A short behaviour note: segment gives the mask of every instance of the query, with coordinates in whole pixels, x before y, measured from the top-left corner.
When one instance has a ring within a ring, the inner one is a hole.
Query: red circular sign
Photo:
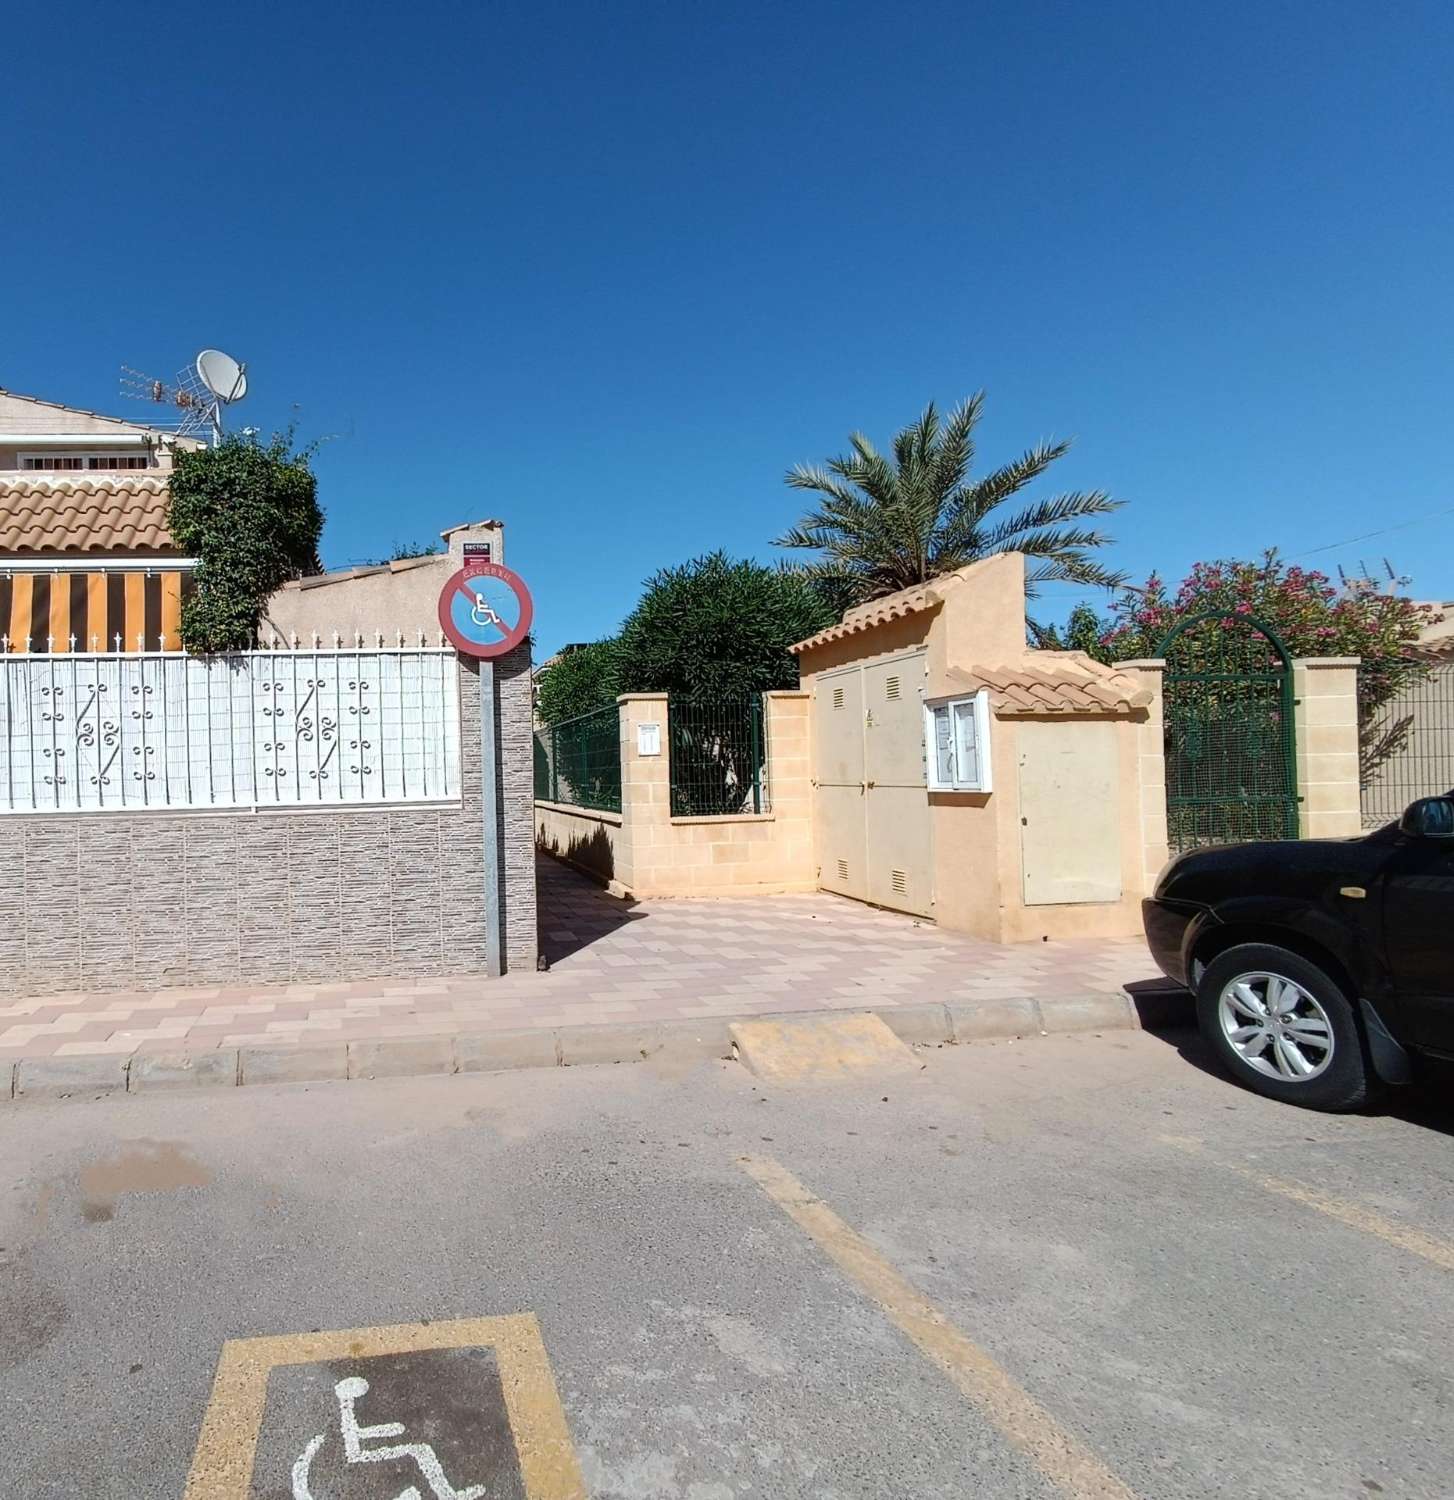
[[[437,615],[443,632],[461,653],[486,660],[506,654],[525,638],[533,619],[533,603],[528,588],[517,574],[497,563],[469,563],[450,576],[440,592]]]

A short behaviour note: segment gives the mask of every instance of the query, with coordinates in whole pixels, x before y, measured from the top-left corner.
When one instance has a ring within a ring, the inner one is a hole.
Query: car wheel
[[[1201,1032],[1234,1077],[1250,1089],[1278,1100],[1324,1111],[1354,1110],[1369,1101],[1377,1087],[1351,1000],[1327,973],[1296,953],[1271,945],[1247,944],[1227,950],[1208,964],[1199,981],[1197,1007]]]

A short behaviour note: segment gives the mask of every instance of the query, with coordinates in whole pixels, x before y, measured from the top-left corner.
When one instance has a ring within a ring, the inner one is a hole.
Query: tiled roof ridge
[[[354,581],[359,579],[409,571],[418,567],[455,561],[448,553],[434,553],[412,558],[394,559],[376,564],[362,564],[350,569],[331,570],[286,581],[281,586],[284,590],[309,589]]]
[[[789,647],[793,654],[867,630],[892,620],[937,607],[942,604],[943,598],[932,583],[927,581],[851,608],[837,624],[825,628],[814,635]]]
[[[1078,652],[1039,652],[1028,649],[1023,657],[1010,662],[978,663],[966,668],[951,668],[950,677],[967,688],[987,687],[997,715],[1024,715],[1046,713],[1127,712],[1148,706],[1154,693],[1136,678]]]
[[[16,493],[43,491],[48,495],[69,494],[166,493],[168,488],[168,475],[125,473],[76,476],[69,473],[26,472],[18,475],[0,477],[0,496]]]

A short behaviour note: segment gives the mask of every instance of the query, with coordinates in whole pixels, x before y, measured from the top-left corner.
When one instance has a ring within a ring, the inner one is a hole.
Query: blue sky
[[[5,93],[2,385],[60,401],[140,414],[116,394],[120,363],[168,376],[206,344],[247,359],[254,390],[235,420],[329,439],[318,458],[329,564],[367,558],[466,518],[504,517],[509,559],[534,588],[541,649],[613,629],[651,570],[715,547],[763,556],[802,507],[781,481],[787,466],[840,452],[854,427],[884,443],[932,397],[946,405],[983,386],[982,463],[997,464],[1044,435],[1078,440],[1043,488],[1105,487],[1129,503],[1112,521],[1117,565],[1177,577],[1197,558],[1279,548],[1328,567],[1390,557],[1420,597],[1454,597],[1453,516],[1448,467],[1454,337],[1454,121],[1449,100],[1454,14],[1446,4],[1013,5],[329,4],[202,7],[22,3],[7,11],[7,55],[29,61]],[[1039,611],[1062,616],[1076,595],[1060,588]]]

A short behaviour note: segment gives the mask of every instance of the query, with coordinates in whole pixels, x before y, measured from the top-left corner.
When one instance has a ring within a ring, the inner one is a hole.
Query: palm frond
[[[1123,570],[1110,570],[1089,558],[1079,555],[1069,555],[1062,557],[1042,556],[1026,573],[1027,593],[1032,593],[1033,585],[1047,581],[1064,581],[1091,587],[1098,587],[1114,590],[1123,587],[1129,575]]]
[[[1033,503],[1014,515],[998,523],[983,534],[983,543],[992,550],[1004,546],[1022,533],[1060,525],[1069,520],[1112,512],[1125,503],[1113,499],[1103,491],[1077,492],[1068,492]],[[1015,550],[1026,550],[1017,544]]]
[[[1034,445],[1019,457],[969,487],[968,499],[976,513],[982,516],[1038,477],[1071,448],[1069,439]]]
[[[946,425],[937,458],[935,480],[941,489],[945,503],[964,481],[972,464],[975,450],[973,433],[982,412],[984,393],[980,391],[973,394],[952,411]]]

